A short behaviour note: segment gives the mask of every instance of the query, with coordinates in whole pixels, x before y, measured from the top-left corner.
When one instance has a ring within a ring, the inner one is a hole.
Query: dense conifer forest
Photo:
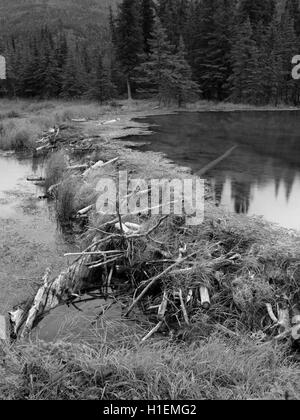
[[[74,2],[70,1],[57,2],[53,0],[37,2],[16,0],[11,2],[0,1],[1,18],[0,41],[1,53],[7,58],[8,70],[8,80],[1,82],[1,95],[34,98],[92,98],[101,102],[118,97],[132,96],[142,98],[156,95],[164,103],[175,101],[180,104],[198,97],[209,100],[238,102],[256,104],[299,104],[300,92],[299,83],[291,77],[292,57],[300,52],[300,13],[299,0],[135,0]]]

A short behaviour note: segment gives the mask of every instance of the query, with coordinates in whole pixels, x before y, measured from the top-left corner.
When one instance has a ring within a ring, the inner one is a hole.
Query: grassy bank
[[[208,399],[219,400],[274,399],[296,399],[300,397],[299,376],[299,366],[289,357],[287,348],[283,345],[274,345],[270,343],[260,344],[248,338],[229,339],[218,333],[206,339],[196,337],[192,345],[164,339],[141,345],[137,334],[130,330],[123,335],[121,340],[113,342],[105,342],[103,335],[99,336],[97,345],[72,344],[64,343],[48,344],[36,342],[29,345],[19,346],[8,352],[9,356],[5,359],[5,366],[0,367],[0,399],[21,399],[38,400],[68,399],[72,400],[85,399],[116,399],[195,400]],[[114,325],[115,330],[120,330],[120,326]],[[108,324],[107,328],[111,331],[113,326]]]
[[[48,128],[56,127],[63,123],[69,122],[73,119],[79,118],[92,119],[99,119],[102,114],[110,113],[114,109],[114,105],[101,106],[96,103],[87,103],[80,101],[71,102],[55,100],[50,101],[2,100],[0,102],[0,149],[7,150],[12,149],[17,150],[33,148],[36,140],[42,136],[43,131],[50,129]]]
[[[175,107],[158,107],[156,101],[146,100],[141,100],[135,101],[128,105],[127,101],[121,100],[113,101],[105,105],[101,105],[95,102],[52,100],[37,101],[27,100],[16,100],[0,99],[0,149],[7,150],[12,149],[16,150],[25,149],[32,149],[36,139],[41,137],[43,131],[78,118],[90,120],[104,120],[121,116],[128,123],[132,118],[165,113],[171,113],[181,111],[197,112],[220,111],[263,111],[296,110],[297,108],[284,105],[275,107],[270,106],[258,107],[249,105],[226,103],[219,103],[204,101],[199,101],[195,103],[189,104],[181,108]],[[115,135],[117,138],[118,134],[116,131]],[[131,133],[128,131],[127,136]]]

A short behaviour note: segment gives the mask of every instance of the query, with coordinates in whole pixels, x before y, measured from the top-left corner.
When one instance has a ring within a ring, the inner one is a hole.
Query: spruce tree
[[[204,98],[223,100],[228,94],[227,80],[231,72],[231,64],[230,59],[231,45],[230,34],[232,30],[231,24],[232,24],[231,16],[232,16],[231,2],[227,0],[203,0],[199,8],[195,10],[197,20],[190,35],[189,50],[190,55],[195,77],[202,89]]]
[[[129,101],[132,97],[131,82],[134,74],[134,70],[140,61],[140,57],[143,52],[143,35],[141,21],[139,2],[136,0],[124,0],[119,7],[119,12],[117,20],[117,36],[116,43],[117,57],[126,78],[128,94]]]
[[[110,69],[104,65],[102,56],[99,54],[96,70],[94,77],[94,81],[93,85],[92,96],[96,99],[102,103],[112,98],[115,92],[115,88],[111,80]]]
[[[137,80],[139,84],[143,86],[149,92],[156,93],[160,102],[166,104],[176,101],[180,105],[187,100],[190,99],[198,93],[198,87],[196,83],[192,81],[192,72],[190,67],[185,58],[185,49],[183,40],[180,41],[180,45],[177,54],[175,48],[169,43],[166,31],[163,27],[159,19],[157,18],[154,26],[154,30],[150,44],[150,54],[146,61],[139,66],[136,70],[140,76]]]
[[[172,84],[174,84],[174,94],[177,102],[180,107],[184,103],[185,103],[194,99],[199,95],[200,91],[198,84],[192,80],[192,71],[190,66],[186,60],[186,55],[187,55],[185,46],[182,36],[180,39],[178,51],[174,58],[174,62],[172,72]]]
[[[145,54],[149,54],[150,52],[150,45],[149,40],[150,42],[152,31],[153,33],[154,21],[154,5],[153,0],[141,0],[141,16],[142,20],[143,42],[143,49]]]
[[[261,93],[259,64],[258,57],[258,49],[254,40],[253,39],[253,34],[249,18],[243,22],[237,30],[231,54],[233,72],[229,79],[231,87],[231,99],[236,102],[257,103],[259,102],[259,97]]]

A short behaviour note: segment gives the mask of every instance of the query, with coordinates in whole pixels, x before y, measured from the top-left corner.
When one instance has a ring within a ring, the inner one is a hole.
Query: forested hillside
[[[110,6],[114,7],[118,2],[118,0],[0,0],[0,22],[1,32],[11,33],[15,34],[27,32],[35,29],[43,25],[48,25],[52,27],[62,24],[64,27],[79,33],[84,33],[91,29],[106,24],[108,11]]]
[[[142,97],[157,95],[159,99],[168,102],[175,100],[179,103],[198,97],[210,100],[242,102],[257,104],[299,103],[300,91],[298,82],[291,78],[292,57],[300,52],[300,23],[299,0],[122,0],[118,1],[100,0],[35,0],[0,0],[1,24],[1,48],[8,61],[8,81],[2,85],[2,94],[30,97],[93,97],[102,101],[114,97],[127,94]]]

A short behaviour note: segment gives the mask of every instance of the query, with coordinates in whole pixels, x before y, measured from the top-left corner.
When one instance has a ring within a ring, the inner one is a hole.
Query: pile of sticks
[[[61,305],[73,305],[77,308],[80,303],[93,299],[105,299],[115,303],[121,297],[129,302],[123,315],[128,318],[133,311],[140,311],[156,319],[153,327],[142,340],[144,342],[164,328],[172,329],[190,327],[192,323],[191,317],[195,310],[210,314],[213,287],[200,280],[189,282],[189,277],[194,272],[202,250],[183,244],[174,255],[169,255],[163,251],[156,239],[156,234],[162,225],[171,223],[171,215],[153,219],[149,228],[149,219],[144,219],[145,223],[126,222],[118,212],[113,219],[97,227],[95,236],[91,245],[81,252],[65,254],[69,258],[75,258],[67,270],[52,279],[48,269],[36,294],[25,306],[18,307],[9,313],[13,337],[27,337],[35,326],[52,310]],[[266,304],[266,312],[273,323],[272,330],[278,329],[278,335],[270,334],[275,340],[291,339],[295,344],[300,342],[300,311],[296,305],[291,308],[287,298],[283,298],[277,303],[276,316],[271,305]],[[234,266],[239,256],[230,254],[212,259],[209,263],[214,272],[229,266]],[[149,254],[145,253],[142,261],[137,257],[142,247],[147,247],[149,243],[156,253],[150,256],[154,258],[149,260]],[[234,337],[239,335],[235,332],[216,321],[212,327]]]

